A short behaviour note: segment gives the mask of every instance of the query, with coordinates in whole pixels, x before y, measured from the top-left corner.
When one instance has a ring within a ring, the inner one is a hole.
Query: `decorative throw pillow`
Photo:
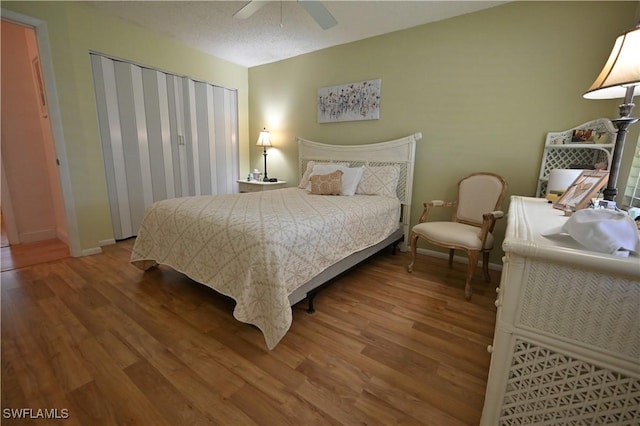
[[[337,170],[341,170],[343,172],[342,179],[342,195],[349,196],[353,196],[364,171],[363,167],[356,167],[352,168],[336,163],[329,164],[316,164],[310,176],[319,175],[323,175],[331,173]],[[306,190],[310,190],[309,186]]]
[[[313,173],[315,165],[322,166],[334,166],[332,169],[321,174],[325,174],[336,170],[339,168],[336,166],[344,166],[348,167],[350,163],[346,162],[326,163],[322,163],[311,160],[307,162],[307,166],[305,171],[299,183],[298,187],[301,189],[305,189],[310,190],[309,185],[309,179]]]
[[[311,194],[318,195],[341,195],[342,191],[342,177],[343,173],[341,170],[337,170],[331,173],[322,175],[314,175],[310,177]]]
[[[357,194],[372,195],[379,195],[388,197],[397,198],[396,188],[400,174],[400,169],[396,166],[365,166],[363,175],[358,185],[356,192]]]

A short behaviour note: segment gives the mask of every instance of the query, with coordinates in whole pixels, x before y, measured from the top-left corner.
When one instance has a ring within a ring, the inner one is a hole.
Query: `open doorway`
[[[2,127],[0,163],[2,175],[2,196],[0,205],[3,243],[7,243],[9,247],[2,247],[1,269],[5,270],[69,256],[68,235],[64,203],[57,167],[57,162],[35,30],[31,27],[3,20],[1,24],[2,96],[1,115]]]

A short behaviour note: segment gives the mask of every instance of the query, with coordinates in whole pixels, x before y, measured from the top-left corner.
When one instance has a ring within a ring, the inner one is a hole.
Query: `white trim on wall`
[[[10,245],[20,244],[18,229],[16,222],[10,190],[8,185],[8,181],[5,175],[5,169],[4,164],[0,164],[0,168],[1,178],[0,176],[1,192],[2,196],[1,197],[4,208],[2,210],[2,220],[7,234],[7,238]]]
[[[444,259],[448,259],[448,253],[441,252],[433,250],[421,248],[417,248],[416,253],[424,255]],[[468,257],[455,255],[454,256],[453,260],[458,263],[467,264],[468,262]],[[498,271],[502,271],[502,264],[489,263],[489,269]],[[480,259],[477,266],[480,267],[482,266],[482,262]]]
[[[57,239],[57,230],[54,228],[51,229],[47,229],[36,231],[32,231],[19,234],[19,238],[21,243],[29,243],[48,240]]]
[[[53,68],[51,51],[46,23],[38,19],[25,15],[4,9],[0,9],[0,13],[3,19],[23,25],[31,27],[35,30],[42,73],[48,105],[48,110],[56,157],[58,161],[58,174],[61,186],[67,227],[67,235],[70,254],[75,257],[83,255],[81,250],[72,188],[66,152],[62,122]]]

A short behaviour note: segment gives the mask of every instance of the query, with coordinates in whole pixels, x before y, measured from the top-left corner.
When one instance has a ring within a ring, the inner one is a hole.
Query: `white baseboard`
[[[83,249],[81,252],[81,256],[86,256],[98,254],[102,253],[102,249],[99,247],[93,247],[95,248]]]
[[[83,249],[81,252],[81,256],[87,256],[92,255],[99,254],[103,252],[101,247],[103,246],[115,244],[117,242],[113,239],[107,239],[103,240],[98,241],[98,247],[89,248],[87,249]]]
[[[30,243],[40,241],[55,239],[57,238],[57,233],[55,229],[47,229],[45,230],[36,231],[30,232],[20,233],[18,237],[19,237],[20,243]]]
[[[437,258],[448,259],[449,256],[448,253],[445,253],[433,250],[418,248],[417,253]],[[468,258],[466,256],[462,256],[454,255],[454,261],[457,262],[466,264],[468,262]],[[498,271],[502,271],[502,265],[489,262],[489,269]],[[481,259],[478,263],[478,267],[482,265]]]
[[[68,234],[67,234],[66,230],[65,230],[61,228],[57,228],[56,233],[57,238],[63,242],[68,246],[69,246]]]

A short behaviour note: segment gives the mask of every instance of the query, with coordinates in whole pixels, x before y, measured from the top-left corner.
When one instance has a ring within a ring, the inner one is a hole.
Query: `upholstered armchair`
[[[410,240],[412,260],[407,268],[410,273],[416,260],[417,239],[421,238],[433,245],[449,248],[449,267],[452,267],[455,250],[462,250],[467,253],[468,263],[465,287],[465,298],[470,300],[472,293],[472,278],[481,252],[484,277],[486,282],[490,282],[490,276],[488,270],[489,257],[494,241],[493,232],[496,221],[505,215],[500,209],[507,191],[507,181],[502,177],[493,173],[475,173],[461,179],[458,184],[458,200],[448,202],[437,200],[424,203],[424,211],[417,224],[412,229]],[[427,221],[430,212],[437,207],[453,208],[453,215],[451,221]]]

